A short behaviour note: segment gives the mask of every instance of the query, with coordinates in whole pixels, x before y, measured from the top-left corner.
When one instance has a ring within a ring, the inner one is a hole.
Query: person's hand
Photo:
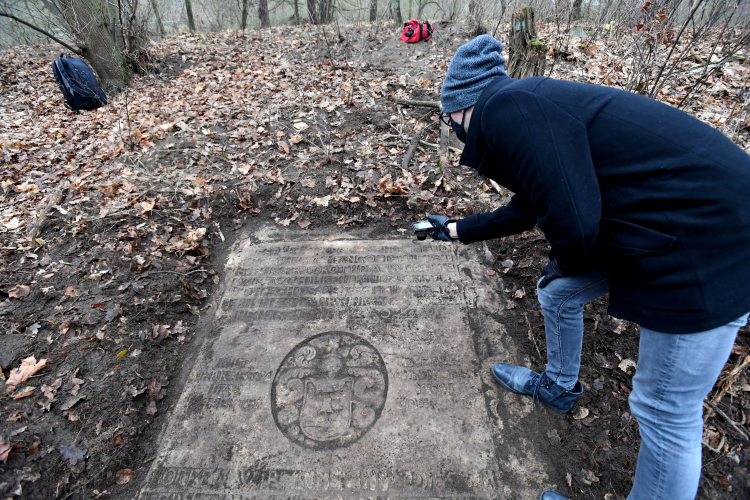
[[[455,239],[450,237],[449,229],[447,227],[450,222],[455,222],[446,216],[440,215],[428,215],[428,220],[433,223],[436,227],[429,235],[434,239],[444,241],[452,242],[456,241]]]
[[[548,265],[544,267],[541,280],[539,281],[538,288],[545,288],[552,280],[565,276],[562,270],[555,260],[551,260]]]

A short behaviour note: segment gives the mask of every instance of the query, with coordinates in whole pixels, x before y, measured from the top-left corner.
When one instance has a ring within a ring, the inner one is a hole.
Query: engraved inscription
[[[529,494],[511,495],[503,491],[502,478],[518,475],[515,456],[498,463],[493,437],[499,424],[488,413],[472,332],[476,319],[472,309],[493,295],[484,280],[465,279],[456,246],[437,242],[416,243],[408,240],[303,239],[289,242],[273,241],[274,233],[264,232],[240,242],[227,260],[224,293],[206,324],[213,333],[191,371],[139,500],[497,500],[533,497]]]
[[[276,423],[284,435],[293,442],[312,449],[335,448],[349,445],[366,433],[378,419],[385,403],[388,387],[388,376],[382,357],[369,342],[353,334],[342,332],[327,332],[307,339],[295,347],[283,360],[273,381],[271,395],[272,413]]]

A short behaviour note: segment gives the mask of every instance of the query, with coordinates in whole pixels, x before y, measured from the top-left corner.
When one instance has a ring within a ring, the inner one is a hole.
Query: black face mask
[[[465,109],[462,114],[462,119],[460,125],[451,119],[450,120],[451,125],[456,135],[456,138],[461,142],[465,144],[467,137],[467,133],[464,128]]]

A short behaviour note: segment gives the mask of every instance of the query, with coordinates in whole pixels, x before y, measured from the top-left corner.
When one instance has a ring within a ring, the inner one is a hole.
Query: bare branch
[[[415,101],[399,99],[394,97],[390,99],[395,103],[409,106],[424,107],[431,107],[441,109],[441,103],[438,101]]]
[[[13,15],[0,11],[0,16],[7,17],[27,26],[39,32],[48,37],[77,55],[82,56],[83,52],[79,49],[74,48],[56,37],[48,32],[29,23]]]

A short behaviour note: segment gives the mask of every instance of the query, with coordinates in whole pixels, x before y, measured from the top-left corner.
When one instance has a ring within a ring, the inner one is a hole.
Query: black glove
[[[457,222],[451,218],[450,220],[447,216],[437,215],[428,215],[428,220],[432,223],[437,226],[429,235],[434,239],[444,241],[452,242],[457,241],[450,237],[448,228],[447,227],[448,223]]]
[[[551,260],[548,265],[544,267],[542,277],[538,284],[538,288],[545,288],[552,280],[565,276],[562,270],[555,260]]]

